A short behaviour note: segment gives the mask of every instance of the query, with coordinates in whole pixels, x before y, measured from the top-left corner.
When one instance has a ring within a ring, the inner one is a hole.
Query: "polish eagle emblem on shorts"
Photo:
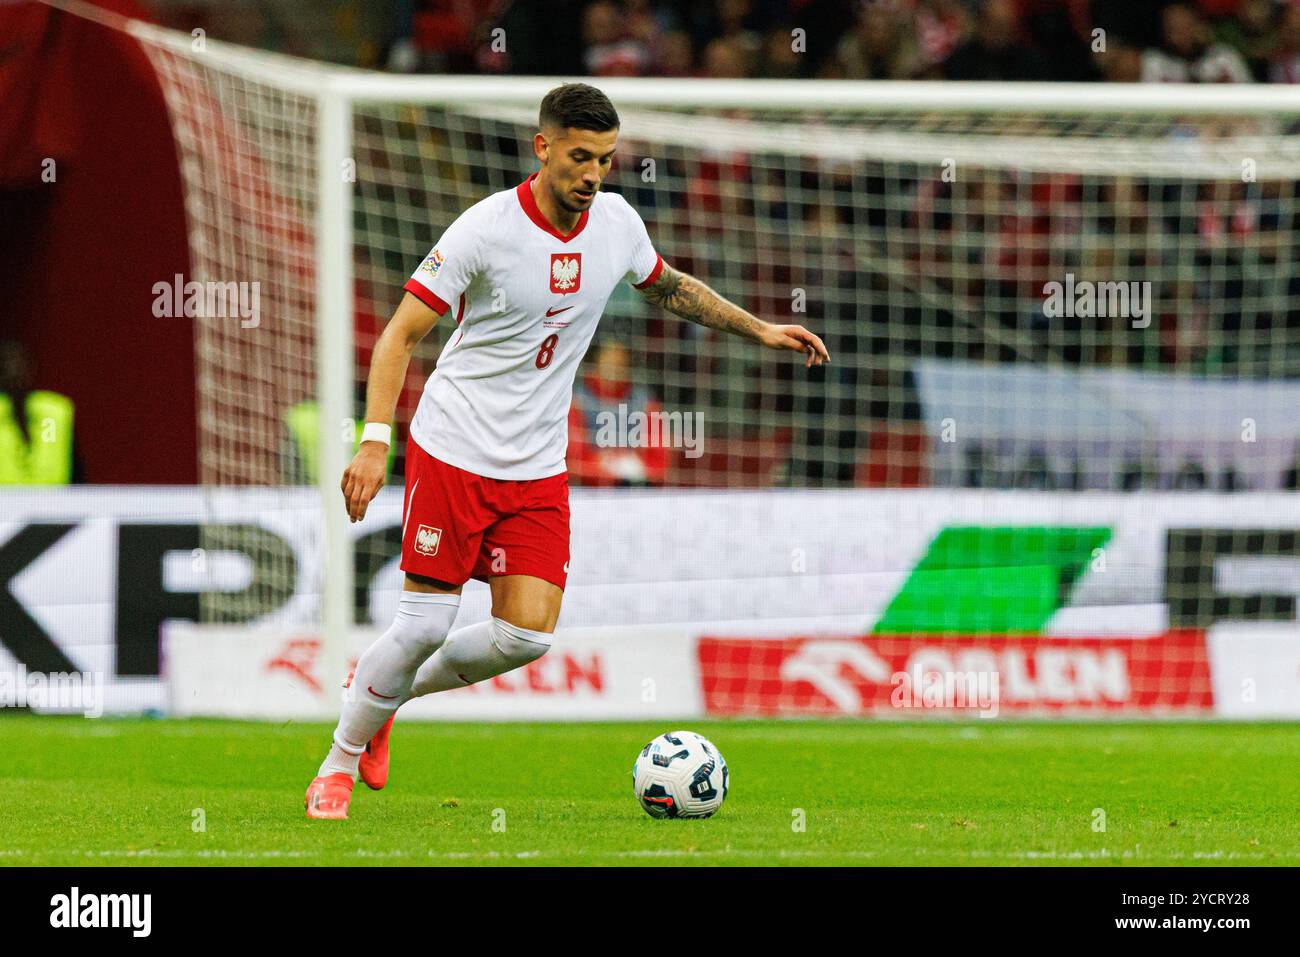
[[[414,543],[414,550],[422,554],[432,556],[437,554],[441,536],[443,530],[422,524],[418,526]]]
[[[550,282],[550,289],[552,293],[567,294],[575,292],[580,288],[581,274],[581,253],[560,253],[551,255]]]

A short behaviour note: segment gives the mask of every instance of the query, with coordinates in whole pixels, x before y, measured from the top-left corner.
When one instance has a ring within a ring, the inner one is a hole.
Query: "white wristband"
[[[370,441],[376,441],[387,445],[391,445],[391,439],[392,427],[387,424],[375,422],[369,422],[365,424],[360,438],[361,444]]]

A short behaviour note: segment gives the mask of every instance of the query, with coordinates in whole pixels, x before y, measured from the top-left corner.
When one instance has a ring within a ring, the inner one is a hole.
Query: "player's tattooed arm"
[[[703,282],[664,263],[661,273],[654,283],[639,290],[646,300],[696,324],[746,337],[770,348],[794,350],[807,355],[806,367],[831,361],[821,338],[798,325],[781,325],[765,322],[718,294]]]
[[[722,330],[758,340],[760,330],[764,323],[756,317],[725,299],[695,277],[677,270],[665,263],[658,279],[640,292],[646,299],[681,317],[705,326]]]

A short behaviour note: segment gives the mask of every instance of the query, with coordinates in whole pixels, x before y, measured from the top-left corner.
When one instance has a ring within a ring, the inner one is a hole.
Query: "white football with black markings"
[[[729,774],[726,762],[716,747],[701,735],[688,731],[673,731],[657,737],[644,747],[633,765],[634,793],[644,810],[654,818],[707,818],[716,813],[725,799],[729,785]]]

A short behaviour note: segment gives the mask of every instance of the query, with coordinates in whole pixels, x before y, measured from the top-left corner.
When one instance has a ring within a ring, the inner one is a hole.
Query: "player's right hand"
[[[387,466],[388,446],[381,442],[370,441],[362,443],[352,461],[345,470],[341,483],[341,487],[350,520],[355,523],[363,519],[370,503],[384,483]]]

